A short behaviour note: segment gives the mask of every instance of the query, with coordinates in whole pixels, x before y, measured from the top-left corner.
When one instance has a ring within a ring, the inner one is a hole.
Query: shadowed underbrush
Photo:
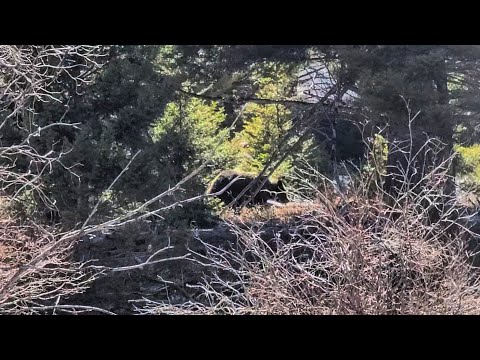
[[[244,209],[239,214],[227,213],[224,220],[237,239],[237,244],[230,246],[213,245],[197,237],[207,251],[203,254],[196,253],[197,260],[209,268],[202,281],[189,287],[200,293],[194,301],[178,305],[145,300],[144,306],[138,308],[139,313],[203,314],[480,314],[480,291],[477,270],[472,264],[476,256],[472,243],[478,237],[471,227],[471,211],[460,203],[456,196],[445,192],[444,185],[448,177],[448,166],[441,165],[422,169],[421,183],[399,189],[394,197],[385,193],[378,182],[372,196],[372,184],[361,178],[353,179],[347,192],[339,193],[332,183],[331,191],[315,190],[315,184],[308,182],[312,196],[280,208],[271,207]],[[321,180],[325,180],[321,174],[315,174]]]

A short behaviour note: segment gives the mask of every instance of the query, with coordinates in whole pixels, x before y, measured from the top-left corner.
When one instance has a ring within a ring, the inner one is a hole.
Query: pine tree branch
[[[238,103],[253,102],[261,104],[270,104],[293,105],[299,105],[306,106],[310,107],[316,105],[313,103],[297,100],[291,100],[269,99],[253,97],[248,97],[236,100],[231,99],[227,99],[221,96],[212,96],[201,94],[191,92],[180,89],[179,92],[194,97],[202,99],[213,100],[226,100],[230,102]]]

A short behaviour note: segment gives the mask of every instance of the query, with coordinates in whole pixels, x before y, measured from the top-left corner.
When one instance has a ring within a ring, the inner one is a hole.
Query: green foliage
[[[245,113],[246,118],[242,131],[237,134],[231,143],[233,148],[237,150],[237,156],[238,162],[237,169],[241,171],[250,172],[258,172],[262,170],[272,153],[278,146],[283,137],[292,125],[287,119],[289,113],[282,105],[268,105],[248,104]],[[288,160],[277,169],[278,174],[284,173],[288,168]]]
[[[476,61],[479,55],[478,49],[429,45],[285,46],[173,45],[151,46],[111,46],[109,60],[97,75],[93,84],[84,89],[82,95],[76,94],[66,78],[55,85],[69,101],[67,114],[65,104],[39,102],[34,109],[39,114],[33,119],[14,119],[24,128],[48,125],[61,119],[67,123],[81,123],[77,128],[57,127],[43,131],[41,137],[31,139],[31,145],[40,153],[63,152],[62,165],[56,164],[44,178],[46,193],[52,195],[58,206],[78,214],[78,220],[85,217],[97,200],[104,199],[105,212],[109,214],[127,209],[164,191],[207,160],[213,165],[164,203],[168,204],[201,193],[219,168],[256,173],[262,170],[273,154],[276,160],[281,158],[305,128],[292,129],[294,117],[300,119],[311,110],[310,106],[278,102],[296,95],[299,67],[306,64],[323,66],[324,73],[318,73],[318,79],[330,78],[331,83],[325,82],[325,92],[334,83],[337,87],[328,100],[348,89],[357,95],[346,111],[339,110],[336,125],[336,159],[341,160],[358,159],[363,153],[362,137],[355,125],[367,118],[372,126],[385,127],[384,138],[376,135],[363,173],[378,180],[384,177],[389,140],[409,138],[407,110],[400,94],[409,100],[413,114],[422,110],[412,126],[416,144],[422,144],[425,135],[434,136],[451,145],[454,132],[457,140],[470,144],[478,142],[478,101]],[[273,178],[289,174],[301,159],[327,176],[331,171],[330,144],[312,135],[301,143],[273,174]],[[473,181],[480,176],[472,147],[458,147],[462,159],[461,172]],[[26,130],[8,126],[3,129],[2,146],[21,142]],[[103,193],[138,150],[142,151],[109,194]],[[244,113],[230,133],[229,128],[246,102]],[[325,120],[319,111],[316,126],[324,130]],[[18,159],[16,166],[27,168],[29,164]],[[275,100],[276,104],[261,102],[258,98]]]
[[[236,154],[228,142],[229,129],[223,127],[225,120],[225,114],[223,108],[215,101],[208,101],[195,98],[181,99],[167,104],[164,114],[153,123],[150,132],[153,142],[153,152],[161,166],[157,174],[157,186],[164,189],[174,185],[184,177],[206,162],[210,164],[209,169],[224,169],[233,167]],[[182,223],[188,226],[193,220],[197,225],[206,220],[206,203],[193,203],[162,215],[164,225],[178,225]],[[207,185],[213,175],[211,171],[206,173],[202,173],[185,186],[185,191],[175,195],[176,200],[195,196],[204,192]]]
[[[373,189],[377,189],[378,187],[374,185],[375,181],[378,185],[383,185],[384,181],[384,178],[387,174],[387,164],[389,151],[388,146],[388,141],[381,134],[375,134],[371,142],[370,149],[367,155],[367,161],[363,168],[363,176],[367,178],[369,184]]]
[[[388,156],[388,141],[382,135],[378,134],[374,134],[371,149],[369,152],[368,157],[367,164],[363,167],[367,174],[375,172],[382,176],[386,175],[386,168]]]
[[[480,144],[476,144],[471,146],[456,146],[455,149],[458,154],[459,158],[458,169],[458,174],[460,175],[463,185],[475,191],[480,193]]]
[[[167,89],[170,78],[159,73],[154,66],[154,60],[159,48],[155,46],[137,46],[112,46],[107,63],[97,75],[94,83],[87,88],[83,94],[72,94],[67,111],[64,105],[55,103],[39,104],[37,121],[43,126],[61,119],[66,123],[79,123],[77,129],[70,127],[56,127],[42,133],[42,137],[36,140],[35,147],[42,152],[49,151],[52,146],[54,151],[67,153],[62,157],[62,165],[56,163],[52,171],[44,177],[50,195],[55,199],[61,211],[69,211],[77,214],[76,222],[85,219],[102,193],[113,181],[136,152],[142,150],[134,165],[136,171],[127,173],[115,186],[111,195],[112,209],[124,206],[128,202],[142,201],[158,191],[153,184],[155,179],[145,175],[157,167],[151,151],[151,140],[146,130],[156,118],[162,114],[166,103],[171,95]]]
[[[182,54],[178,52],[175,45],[164,45],[159,48],[158,52],[154,61],[155,68],[160,72],[164,74],[167,74],[171,76],[178,75],[179,71],[178,62],[181,61]]]
[[[152,140],[156,143],[169,142],[173,147],[178,141],[179,146],[176,152],[187,152],[182,156],[185,171],[192,171],[203,163],[208,160],[216,167],[223,168],[227,168],[231,166],[234,158],[234,150],[229,147],[226,141],[228,138],[228,129],[222,128],[225,118],[225,113],[218,103],[193,98],[185,101],[172,102],[167,105],[164,115],[155,122],[151,129]]]
[[[31,190],[26,190],[22,192],[17,196],[17,201],[10,203],[9,211],[14,215],[19,214],[24,217],[32,219],[30,218],[38,217],[38,212],[37,210],[38,206],[38,202],[33,191]]]
[[[292,126],[291,117],[291,111],[283,105],[277,104],[267,104],[247,103],[244,113],[243,128],[232,140],[231,145],[237,155],[237,164],[236,169],[243,172],[248,172],[257,173],[262,170],[273,153],[277,151],[285,136]],[[258,72],[253,74],[252,77],[260,88],[256,95],[261,98],[282,98],[287,90],[291,80],[285,68],[279,65],[273,64],[266,64],[265,67],[272,74],[269,76],[260,76]],[[291,167],[292,158],[288,158],[274,172],[273,177],[285,175]],[[295,141],[294,137],[287,140],[291,143]]]

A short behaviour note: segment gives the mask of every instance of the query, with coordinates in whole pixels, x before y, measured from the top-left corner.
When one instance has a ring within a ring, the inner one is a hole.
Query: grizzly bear
[[[219,194],[215,195],[226,205],[230,204],[239,194],[257,178],[256,174],[247,173],[231,170],[225,170],[220,173],[212,182],[207,190],[207,194]],[[281,178],[276,182],[272,182],[265,176],[261,176],[247,191],[242,197],[238,199],[234,206],[239,206],[253,195],[264,180],[265,182],[260,191],[249,201],[247,205],[265,204],[269,199],[277,202],[284,203],[288,202],[284,186]]]

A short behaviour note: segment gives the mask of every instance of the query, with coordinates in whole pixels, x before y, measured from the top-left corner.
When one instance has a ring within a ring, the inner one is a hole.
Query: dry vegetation
[[[110,311],[84,305],[62,305],[63,300],[86,290],[103,273],[140,270],[148,265],[187,260],[204,267],[203,278],[195,284],[186,285],[190,300],[181,304],[144,299],[136,302],[139,314],[473,314],[480,313],[480,293],[474,242],[479,237],[471,227],[470,212],[455,196],[444,192],[451,158],[441,159],[439,145],[430,139],[421,150],[439,160],[437,164],[421,169],[417,165],[422,151],[412,155],[412,149],[400,150],[408,164],[394,173],[401,175],[403,187],[392,197],[385,193],[381,182],[369,177],[352,177],[353,185],[346,191],[339,191],[334,185],[318,186],[330,182],[320,174],[298,175],[297,182],[312,195],[280,207],[260,206],[226,213],[223,220],[236,236],[237,243],[210,243],[198,232],[197,239],[204,250],[190,249],[190,254],[176,253],[169,258],[163,256],[170,245],[152,249],[145,245],[140,263],[124,266],[93,265],[88,261],[73,261],[73,247],[83,236],[121,227],[184,204],[203,199],[203,195],[152,209],[153,204],[177,191],[203,168],[205,164],[172,187],[125,214],[96,225],[91,225],[100,201],[85,222],[75,229],[61,230],[57,227],[46,227],[32,221],[10,218],[4,206],[20,201],[26,190],[33,192],[50,207],[55,207],[43,192],[41,175],[51,169],[52,163],[61,163],[62,155],[49,150],[41,155],[30,146],[28,140],[42,133],[32,120],[20,144],[0,148],[0,156],[4,161],[0,169],[0,189],[9,197],[0,199],[0,313],[19,314],[95,311],[105,313]],[[88,81],[90,74],[98,65],[100,51],[94,47],[40,47],[22,48],[1,46],[0,51],[0,96],[0,110],[13,109],[0,128],[19,115],[33,115],[28,102],[57,100],[59,94],[48,89],[59,76],[68,76],[79,86]],[[20,157],[31,165],[22,173],[15,165]],[[79,58],[78,65],[66,65],[67,55]],[[136,154],[107,190],[111,189],[134,160]],[[76,126],[59,121],[48,126]],[[410,168],[418,170],[414,175],[421,181],[413,182]],[[318,182],[308,182],[304,179],[316,178]]]
[[[55,308],[54,303],[60,301],[62,297],[67,297],[87,289],[89,285],[95,278],[91,271],[84,267],[85,264],[72,262],[70,255],[74,242],[60,241],[62,237],[54,235],[51,231],[35,224],[19,224],[12,220],[2,220],[0,224],[0,313],[19,314],[44,313]]]
[[[344,194],[320,190],[302,204],[293,203],[278,209],[244,209],[239,215],[227,214],[226,220],[232,232],[237,235],[238,243],[233,246],[214,246],[200,239],[207,251],[196,258],[210,269],[201,283],[190,288],[201,293],[196,300],[179,306],[145,300],[145,306],[138,309],[139,313],[202,314],[474,314],[480,313],[480,293],[477,270],[471,264],[475,257],[471,240],[477,236],[470,227],[468,209],[460,204],[456,196],[443,194],[443,185],[451,158],[439,165],[422,170],[422,187],[405,188],[390,200],[378,186],[375,196],[371,196],[371,185],[360,179]],[[423,150],[430,151],[435,148],[433,140]],[[316,189],[314,184],[307,183],[303,185]]]
[[[5,218],[0,224],[0,312],[5,313],[50,313],[61,310],[75,313],[86,311],[110,312],[93,306],[60,304],[61,300],[86,290],[100,273],[139,270],[146,265],[178,260],[192,262],[204,267],[202,280],[186,286],[190,301],[179,304],[144,299],[135,301],[140,314],[429,314],[478,314],[480,307],[478,275],[473,265],[472,240],[477,236],[469,227],[469,210],[453,195],[444,194],[444,186],[451,158],[434,167],[422,169],[421,186],[404,187],[393,198],[384,193],[380,184],[360,178],[352,179],[352,187],[340,193],[334,184],[318,186],[330,182],[319,173],[310,174],[309,179],[317,177],[318,182],[304,181],[303,187],[309,187],[311,196],[281,207],[256,207],[244,209],[240,213],[227,212],[223,220],[237,237],[237,243],[214,244],[196,237],[205,251],[191,250],[190,256],[178,254],[173,258],[158,257],[171,246],[151,250],[143,263],[117,267],[93,266],[87,262],[73,262],[72,247],[81,236],[131,223],[145,215],[142,206],[123,216],[95,226],[87,226],[87,221],[81,229],[62,233],[56,228]],[[432,141],[425,144],[424,152],[437,148]],[[409,171],[400,171],[404,176],[408,176]]]
[[[122,224],[129,224],[143,213],[137,209],[133,214],[95,226],[85,226],[80,230],[60,233],[57,229],[6,219],[1,222],[0,273],[1,278],[0,309],[3,313],[49,313],[62,310],[76,313],[83,311],[111,312],[90,306],[59,305],[61,299],[85,291],[100,273],[139,270],[150,264],[158,264],[167,261],[189,261],[203,267],[203,278],[195,284],[187,284],[183,287],[188,296],[188,302],[155,301],[145,298],[134,301],[139,314],[474,314],[480,313],[480,292],[477,269],[472,264],[476,258],[472,244],[477,235],[471,228],[471,210],[462,205],[457,196],[444,194],[443,185],[448,177],[449,162],[422,170],[422,186],[405,188],[392,198],[383,193],[380,183],[372,194],[372,185],[363,178],[353,179],[349,189],[341,193],[333,186],[317,186],[328,181],[318,172],[307,178],[318,177],[318,183],[304,181],[303,187],[310,187],[310,197],[279,207],[259,206],[225,214],[223,221],[237,238],[236,242],[214,243],[202,239],[202,232],[197,233],[198,244],[186,255],[179,253],[169,259],[162,255],[169,246],[151,250],[141,264],[117,267],[93,266],[87,262],[73,262],[71,248],[82,234],[92,233],[104,228],[117,228]],[[431,151],[432,147],[425,146],[425,151]]]

